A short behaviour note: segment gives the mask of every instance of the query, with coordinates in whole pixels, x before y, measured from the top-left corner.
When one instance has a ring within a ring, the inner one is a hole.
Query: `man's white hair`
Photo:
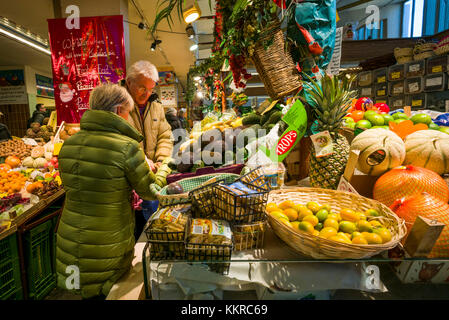
[[[131,81],[136,78],[139,74],[141,74],[147,78],[151,79],[155,82],[159,82],[159,78],[157,69],[153,64],[148,61],[144,60],[140,60],[131,65],[128,70],[127,72],[126,81]]]

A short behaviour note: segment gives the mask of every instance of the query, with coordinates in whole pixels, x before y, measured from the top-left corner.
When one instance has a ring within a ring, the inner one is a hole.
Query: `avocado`
[[[243,125],[254,124],[259,124],[261,120],[261,116],[254,113],[248,115],[243,118],[242,123]]]
[[[173,182],[167,186],[167,194],[171,195],[174,194],[180,194],[184,193],[184,190],[182,186],[177,182]]]

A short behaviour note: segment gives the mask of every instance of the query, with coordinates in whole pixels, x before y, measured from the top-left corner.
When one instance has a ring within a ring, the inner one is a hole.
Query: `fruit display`
[[[30,127],[26,132],[25,138],[37,139],[41,139],[46,142],[50,141],[51,137],[54,136],[53,130],[51,126],[43,125],[41,126],[39,123],[35,122],[31,123]]]
[[[37,195],[39,198],[43,198],[44,199],[51,196],[62,188],[62,184],[61,186],[56,180],[52,180],[50,181],[43,181],[41,182],[42,186],[38,186],[33,193]]]
[[[449,135],[435,130],[428,130],[426,131],[417,131],[407,136],[405,140],[406,154],[404,164],[410,164],[427,168],[436,172],[441,175],[449,172]]]
[[[0,193],[5,193],[9,195],[17,192],[21,191],[24,186],[27,179],[24,175],[17,171],[8,171],[0,170]]]
[[[421,192],[398,200],[390,207],[397,215],[405,220],[408,231],[410,231],[418,215],[428,219],[435,220],[446,225],[435,244],[428,258],[438,258],[449,257],[449,206],[447,202],[437,198],[425,192]]]
[[[379,221],[380,213],[375,209],[369,209],[364,212],[360,212],[349,208],[343,208],[339,211],[334,211],[330,205],[323,205],[312,201],[305,204],[296,203],[290,200],[286,200],[278,204],[272,202],[267,204],[266,209],[267,213],[279,221],[299,232],[305,232],[315,236],[328,239],[333,241],[359,245],[382,244],[387,243],[392,240],[392,233],[390,229]]]
[[[351,144],[351,150],[360,152],[357,165],[357,169],[366,174],[376,176],[380,175],[390,169],[402,164],[405,158],[406,152],[405,145],[401,138],[391,131],[380,128],[377,129],[367,130],[355,137]]]
[[[5,196],[3,196],[0,200],[0,213],[2,213],[13,207],[18,204],[25,204],[29,203],[30,199],[28,198],[23,198],[21,194],[19,193],[15,193]]]
[[[349,156],[350,147],[346,138],[338,132],[342,126],[343,118],[347,111],[356,92],[350,90],[353,78],[349,80],[345,77],[332,77],[325,75],[321,81],[321,85],[313,80],[307,88],[307,91],[311,98],[311,106],[317,121],[316,132],[329,131],[332,139],[333,147],[333,153],[327,156],[317,157],[314,147],[312,145],[309,175],[310,175],[310,182],[313,187],[318,187],[330,189],[336,189],[343,173]]]
[[[15,156],[19,158],[19,159],[23,159],[31,154],[31,150],[33,147],[29,145],[27,145],[21,140],[8,140],[0,142],[0,157],[4,157],[5,158],[9,156]]]
[[[411,165],[396,167],[395,168],[384,174],[376,181],[373,190],[373,198],[387,206],[391,206],[394,202],[397,199],[423,192],[426,192],[440,199],[445,202],[449,202],[449,187],[441,176],[431,170]]]
[[[72,126],[70,128],[66,127],[62,130],[60,131],[59,136],[60,139],[65,141],[66,140],[71,136],[75,134],[80,131],[80,127]]]

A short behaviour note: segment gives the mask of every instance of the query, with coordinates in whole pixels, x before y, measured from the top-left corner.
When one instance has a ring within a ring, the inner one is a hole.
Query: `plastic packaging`
[[[423,92],[423,88],[424,86],[422,77],[419,77],[415,78],[409,78],[405,80],[405,93],[408,94],[415,94]]]
[[[384,67],[386,68],[383,68],[377,69],[373,71],[374,84],[380,84],[385,83],[387,82],[387,78],[388,68]]]
[[[362,72],[358,74],[358,85],[362,87],[369,86],[373,83],[373,75],[372,71],[365,71],[367,72]]]
[[[363,87],[359,88],[359,96],[364,97],[374,97],[374,87],[370,86],[366,87]]]
[[[427,59],[427,73],[428,75],[433,74],[440,73],[448,71],[449,58],[448,54],[443,56],[437,56],[430,58]]]
[[[388,104],[391,110],[395,110],[401,108],[403,108],[406,104],[406,100],[404,95],[398,95],[400,96],[390,97]]]
[[[403,80],[401,80],[397,81],[389,82],[389,92],[391,96],[395,96],[404,94],[405,89],[405,85]]]
[[[391,81],[403,80],[405,76],[405,64],[399,64],[391,66],[388,69],[388,80]]]
[[[437,73],[439,74],[434,74],[425,76],[424,79],[424,91],[428,92],[437,91],[441,91],[446,90],[447,86],[447,75],[444,73]]]
[[[263,244],[265,231],[267,228],[267,221],[262,221],[253,224],[235,225],[232,227],[234,239],[234,250],[237,251],[262,248]]]
[[[421,94],[410,95],[406,96],[406,104],[407,106],[411,106],[413,110],[416,110],[425,108],[426,104],[426,94],[424,93],[419,93]]]
[[[190,206],[185,206],[164,207],[155,212],[149,219],[149,225],[145,231],[149,240],[170,241],[184,241],[185,231],[189,218]]]
[[[411,62],[406,64],[406,78],[410,78],[417,77],[425,75],[426,64],[425,60],[420,60],[422,61],[417,61]]]

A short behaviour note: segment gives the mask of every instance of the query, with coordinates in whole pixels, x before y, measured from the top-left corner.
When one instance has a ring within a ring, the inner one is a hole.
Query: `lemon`
[[[351,242],[346,236],[340,235],[334,235],[336,236],[332,236],[328,238],[330,240],[351,244]]]
[[[312,234],[313,234],[314,230],[313,226],[310,222],[306,221],[301,221],[298,226],[299,230]]]
[[[370,223],[373,228],[380,227],[383,225],[378,221],[376,220],[372,220],[371,222],[370,220]]]
[[[300,221],[292,221],[294,222],[290,222],[291,226],[296,229],[298,229]]]
[[[337,214],[335,213],[329,213],[327,217],[327,219],[333,219],[338,221],[339,218]]]
[[[324,227],[320,232],[319,236],[325,238],[329,238],[329,237],[337,235],[337,230],[334,228],[328,227]]]
[[[340,214],[340,215],[343,221],[344,220],[353,222],[357,222],[359,219],[359,214],[353,210],[351,209],[343,208],[345,209],[341,209]]]
[[[336,230],[340,229],[339,228],[339,224],[338,221],[334,219],[329,219],[329,218],[325,220],[323,225],[325,226],[323,227],[330,227],[335,229]]]
[[[286,208],[290,208],[296,205],[295,204],[294,202],[290,200],[285,200],[287,201],[283,201],[281,204],[280,203],[278,207],[283,210],[288,209]]]
[[[296,210],[298,213],[298,215],[301,211],[302,210],[307,209],[307,207],[303,205],[299,204],[295,205],[292,207],[292,208]]]
[[[328,204],[324,204],[326,205],[322,205],[320,208],[320,210],[325,210],[329,212],[330,210],[331,212],[331,206]]]
[[[313,213],[317,213],[320,209],[321,207],[318,203],[314,202],[308,202],[306,205],[308,209],[312,211]]]
[[[308,216],[309,215],[313,215],[313,212],[307,208],[305,206],[304,208],[300,208],[300,211],[298,215],[298,220],[301,220],[302,221],[304,217]]]
[[[320,234],[321,233],[317,230],[314,230],[312,234],[315,236],[319,236]]]
[[[316,216],[312,215],[306,215],[308,216],[304,217],[302,221],[306,221],[311,223],[313,225],[311,226],[316,226],[319,222],[318,218]]]
[[[368,238],[371,233],[369,232],[362,232],[361,234],[366,240],[367,236]]]
[[[292,208],[288,208],[284,210],[283,209],[283,213],[288,217],[290,221],[294,221],[298,219],[298,212]]]
[[[266,211],[269,213],[273,211],[279,210],[278,206],[274,203],[268,203],[266,207]]]
[[[271,211],[273,212],[268,213],[272,216],[277,219],[284,219],[289,220],[288,216],[286,216],[283,212],[279,211]]]
[[[367,240],[362,236],[357,236],[353,238],[352,241],[353,244],[361,244],[365,245],[368,244]]]
[[[361,212],[357,212],[359,215],[359,219],[362,220],[366,220],[367,218],[365,214]]]
[[[346,233],[342,232],[338,232],[337,235],[345,237],[349,240],[351,240],[351,236]]]
[[[376,217],[380,216],[379,212],[377,210],[373,209],[369,209],[365,211],[365,215],[368,217]]]
[[[356,231],[357,227],[356,227],[355,223],[348,221],[341,221],[339,224],[339,230],[343,232],[351,234]]]
[[[354,239],[355,237],[362,236],[362,233],[355,231],[357,232],[353,232],[351,236],[351,239]]]
[[[383,227],[381,228],[374,229],[374,233],[378,234],[382,239],[382,243],[386,243],[390,241],[391,241],[392,237],[391,232],[387,229]]]
[[[371,223],[365,220],[361,220],[357,222],[357,227],[360,232],[372,232],[373,230]]]
[[[340,214],[339,212],[337,215],[337,218],[338,222],[342,221],[343,220],[341,215]]]
[[[369,244],[382,244],[383,242],[381,236],[375,233],[366,233],[368,234],[364,234],[364,237],[368,243]]]
[[[320,222],[322,222],[327,219],[329,214],[328,210],[324,209],[320,209],[316,214],[316,216]]]
[[[323,225],[321,222],[319,223],[313,227],[315,228],[313,229],[320,231],[323,229]]]

